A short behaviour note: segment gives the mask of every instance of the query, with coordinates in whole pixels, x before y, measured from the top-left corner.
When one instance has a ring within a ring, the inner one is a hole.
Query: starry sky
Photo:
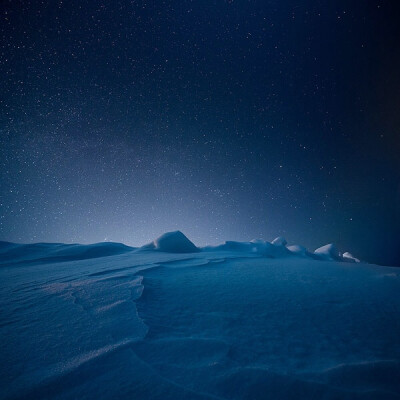
[[[94,0],[3,1],[1,6],[0,107],[0,240],[19,242],[71,242],[90,243],[108,240],[139,246],[167,231],[179,229],[198,245],[215,244],[228,240],[272,239],[281,235],[312,250],[331,241],[366,261],[400,266],[400,69],[396,1],[249,0],[104,1]]]

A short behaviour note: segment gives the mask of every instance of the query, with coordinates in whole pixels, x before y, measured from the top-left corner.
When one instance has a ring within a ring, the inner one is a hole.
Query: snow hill
[[[324,245],[313,252],[308,252],[304,247],[297,245],[287,246],[287,241],[282,237],[278,237],[271,242],[260,240],[254,240],[247,242],[228,241],[221,245],[199,248],[180,231],[174,231],[165,233],[150,243],[138,248],[130,247],[120,243],[105,242],[88,245],[51,243],[21,244],[6,242],[0,242],[0,265],[14,263],[42,263],[61,262],[110,256],[135,251],[153,251],[171,253],[193,253],[203,251],[209,252],[222,251],[229,251],[256,254],[265,257],[275,258],[293,256],[307,257],[322,260],[331,260],[347,262],[360,262],[347,251],[341,255],[334,244]]]
[[[400,269],[360,263],[349,253],[341,253],[331,244],[310,252],[300,245],[288,245],[283,237],[273,241],[227,242],[215,247],[198,248],[179,231],[167,233],[146,246],[134,248],[115,243],[86,245],[42,244],[24,245],[0,242],[0,399],[275,399],[344,399],[349,400],[400,399]]]
[[[312,253],[307,251],[304,247],[297,245],[287,246],[286,238],[278,237],[271,242],[260,240],[253,240],[250,242],[244,242],[228,241],[223,244],[216,246],[207,246],[203,248],[197,248],[181,231],[175,231],[166,233],[148,244],[140,248],[139,251],[148,250],[154,250],[173,253],[191,253],[201,251],[230,251],[257,254],[261,256],[275,258],[289,256],[299,256],[322,260],[333,260],[347,262],[360,262],[347,251],[342,255],[336,248],[334,244],[328,244],[317,249]]]
[[[164,234],[150,243],[142,247],[141,250],[156,250],[164,252],[175,253],[189,253],[198,252],[199,250],[182,232],[178,231],[168,232]]]
[[[115,243],[107,242],[88,245],[51,243],[22,244],[18,244],[7,242],[0,242],[0,264],[15,263],[45,263],[58,262],[96,258],[121,254],[135,249],[120,243]]]

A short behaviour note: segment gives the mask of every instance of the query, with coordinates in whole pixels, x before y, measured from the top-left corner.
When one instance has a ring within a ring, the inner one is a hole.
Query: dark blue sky
[[[89,243],[107,239],[138,246],[168,230],[181,229],[199,246],[229,240],[272,239],[279,234],[312,250],[330,241],[368,261],[386,264],[400,264],[400,139],[400,61],[395,1],[181,1],[36,1],[2,1],[0,116],[0,240],[23,242],[52,241]]]

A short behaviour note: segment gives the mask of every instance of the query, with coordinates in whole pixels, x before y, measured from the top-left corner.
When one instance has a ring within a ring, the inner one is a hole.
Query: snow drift
[[[55,244],[19,245],[0,242],[0,358],[0,400],[26,398],[70,400],[79,398],[112,399],[264,399],[268,397],[278,400],[299,399],[391,400],[400,398],[400,343],[398,339],[400,320],[400,273],[398,268],[382,267],[360,263],[349,266],[341,262],[354,257],[346,253],[342,256],[331,244],[313,253],[298,245],[288,246],[283,238],[274,241],[228,242],[220,246],[199,249],[182,234],[177,232],[164,235],[144,248],[135,249],[107,243],[87,246]]]
[[[281,237],[278,237],[270,242],[261,240],[253,240],[249,242],[228,241],[223,244],[216,246],[207,246],[201,249],[204,251],[231,251],[252,254],[270,258],[300,257],[304,257],[327,261],[358,262],[360,261],[346,251],[343,255],[341,255],[334,244],[329,244],[316,249],[314,253],[310,252],[304,247],[300,245],[292,245],[288,246],[285,238]]]
[[[88,245],[74,244],[46,243],[24,244],[18,244],[7,242],[0,242],[0,265],[10,262],[33,263],[48,263],[87,259],[110,256],[132,251],[135,249],[120,243],[105,242]]]
[[[328,244],[317,249],[312,253],[302,246],[298,245],[292,245],[288,246],[285,238],[278,237],[270,242],[262,240],[253,240],[249,242],[227,241],[221,245],[199,248],[180,231],[174,231],[165,233],[150,243],[139,248],[130,247],[120,243],[105,242],[88,245],[51,243],[21,244],[6,242],[0,242],[0,265],[10,263],[22,262],[29,263],[50,263],[104,257],[135,251],[139,252],[148,251],[153,251],[179,254],[183,253],[212,252],[222,251],[243,253],[270,258],[294,257],[305,257],[326,261],[361,262],[349,252],[340,253],[334,244]]]

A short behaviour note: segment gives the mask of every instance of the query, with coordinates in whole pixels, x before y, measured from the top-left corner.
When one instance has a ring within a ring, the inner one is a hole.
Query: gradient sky
[[[290,243],[300,243],[312,250],[330,241],[370,262],[400,265],[400,61],[395,1],[246,1],[242,0],[110,1],[87,0],[1,2],[0,108],[0,240],[20,242],[94,242],[109,240],[139,246],[168,230],[180,229],[198,245],[215,244],[228,240],[272,239],[283,234]]]

